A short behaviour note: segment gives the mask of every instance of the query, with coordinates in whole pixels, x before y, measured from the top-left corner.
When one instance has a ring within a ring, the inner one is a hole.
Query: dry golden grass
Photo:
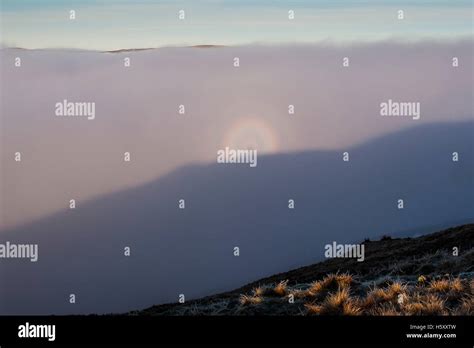
[[[273,292],[276,296],[278,296],[282,297],[287,295],[287,285],[288,281],[287,280],[281,282],[274,287]]]
[[[449,291],[451,287],[450,285],[450,281],[446,279],[443,279],[439,280],[434,280],[430,282],[429,287],[430,290],[436,292],[447,292]]]
[[[430,292],[435,294],[442,295],[449,301],[458,301],[462,298],[465,288],[463,282],[459,277],[454,279],[448,279],[434,280],[430,282],[429,289]]]
[[[241,305],[245,306],[248,305],[255,305],[259,304],[263,302],[263,298],[259,296],[255,296],[241,295],[239,300]]]
[[[253,289],[252,292],[254,296],[259,297],[265,296],[272,297],[284,297],[288,295],[288,291],[287,287],[288,281],[286,280],[282,281],[273,287],[269,286],[260,286]]]
[[[253,295],[257,297],[259,297],[264,296],[265,292],[265,288],[261,286],[257,287],[252,290]]]
[[[362,304],[363,308],[371,308],[378,305],[379,303],[392,301],[393,299],[392,295],[385,290],[381,288],[377,288],[369,292],[367,296],[364,300]]]
[[[461,279],[460,278],[456,278],[452,280],[450,285],[451,289],[451,291],[456,292],[463,292],[464,290],[464,285]]]
[[[366,298],[361,301],[361,306],[364,308],[369,310],[381,303],[390,303],[395,304],[399,302],[401,297],[405,301],[406,297],[407,286],[399,282],[394,282],[386,288],[376,288],[371,291],[367,294]]]
[[[353,282],[353,278],[350,274],[346,273],[342,273],[344,274],[337,274],[336,277],[338,284],[341,288],[349,288],[350,286]]]
[[[469,297],[462,298],[461,303],[456,312],[457,315],[467,315],[471,316],[474,315],[474,300],[473,296],[469,296]]]
[[[436,295],[430,294],[422,296],[418,294],[408,303],[404,307],[404,312],[408,315],[447,315],[448,313],[445,307],[445,301],[441,299]]]
[[[325,288],[324,282],[322,281],[316,281],[311,284],[309,289],[307,291],[309,296],[313,295],[316,295],[322,292]]]
[[[321,306],[315,304],[307,303],[309,304],[305,304],[306,310],[307,308],[307,313],[310,315],[319,315],[321,311]]]
[[[309,304],[304,304],[308,311],[308,314],[313,315],[360,315],[360,309],[355,302],[351,297],[348,288],[340,288],[337,292],[330,294],[326,298],[321,305]]]
[[[353,281],[352,275],[345,273],[343,274],[330,274],[325,277],[321,280],[312,283],[307,291],[309,296],[313,296],[324,295],[324,293],[333,292],[339,289],[348,289]]]
[[[380,316],[398,316],[402,315],[401,311],[400,311],[399,307],[398,307],[392,303],[382,303],[379,305],[368,309],[365,313],[369,315]]]
[[[375,287],[369,290],[365,285],[355,281],[350,274],[330,274],[321,280],[311,283],[306,290],[289,288],[287,281],[281,282],[274,286],[264,286],[253,289],[251,296],[242,295],[239,302],[243,305],[257,305],[262,303],[265,296],[272,297],[273,304],[282,305],[288,305],[288,301],[279,298],[286,298],[292,294],[297,307],[304,305],[305,311],[301,312],[310,315],[368,315],[385,316],[408,315],[474,315],[474,301],[473,280],[463,280],[459,278],[448,278],[428,280],[424,277],[416,282],[404,283],[399,281],[389,282],[385,287]],[[356,293],[360,296],[352,296]]]
[[[391,294],[398,295],[406,292],[407,288],[406,284],[402,284],[401,282],[395,281],[397,282],[393,282],[389,287],[389,291]]]

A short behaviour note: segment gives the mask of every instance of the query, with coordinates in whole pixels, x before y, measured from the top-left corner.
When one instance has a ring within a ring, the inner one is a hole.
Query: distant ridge
[[[104,51],[107,53],[118,53],[129,52],[142,51],[158,49],[163,48],[168,48],[166,47],[153,47],[155,48],[149,47],[151,48],[139,48],[123,49]],[[181,48],[216,48],[227,47],[224,45],[216,45],[205,44],[201,45],[183,46],[182,45]],[[176,48],[180,48],[180,47],[176,47]]]
[[[115,53],[132,52],[139,51],[152,50],[157,48],[131,48],[129,49],[121,49],[115,50],[103,51],[106,53]]]
[[[193,46],[188,46],[186,47],[195,48],[216,48],[227,47],[224,45],[195,45]]]
[[[93,50],[73,48],[32,48],[16,47],[0,46],[0,49],[23,50],[24,51],[40,51],[57,50],[89,51],[93,52],[112,53],[119,53],[134,52],[154,50],[165,48],[222,48],[228,46],[223,45],[201,44],[203,45],[179,46],[170,46],[156,47],[134,48],[128,48],[102,51],[98,50]]]

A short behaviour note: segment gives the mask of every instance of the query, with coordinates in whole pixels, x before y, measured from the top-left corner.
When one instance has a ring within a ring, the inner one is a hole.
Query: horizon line
[[[174,48],[199,48],[203,49],[210,48],[228,48],[247,47],[251,46],[258,47],[273,47],[296,46],[332,46],[340,47],[367,46],[385,43],[391,43],[401,45],[405,44],[408,45],[416,43],[436,43],[441,44],[467,42],[474,42],[474,35],[464,35],[455,37],[423,37],[407,39],[400,37],[392,37],[374,40],[367,40],[347,41],[324,39],[311,42],[279,42],[281,43],[269,42],[265,43],[261,42],[252,42],[230,45],[205,43],[192,45],[168,45],[149,47],[124,47],[113,49],[107,49],[105,50],[99,49],[72,47],[22,47],[0,43],[0,49],[10,49],[30,51],[37,51],[46,50],[51,51],[55,50],[78,51],[108,53],[119,53],[141,51]]]

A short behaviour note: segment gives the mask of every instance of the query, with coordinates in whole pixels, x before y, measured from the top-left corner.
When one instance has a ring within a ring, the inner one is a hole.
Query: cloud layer
[[[4,92],[2,96],[3,206],[3,227],[21,224],[66,208],[69,200],[74,197],[80,206],[87,199],[153,180],[183,165],[196,162],[215,162],[217,150],[229,145],[229,141],[245,141],[263,144],[259,151],[276,153],[318,149],[344,149],[391,131],[422,124],[472,119],[472,40],[448,43],[423,42],[415,45],[390,42],[366,45],[337,46],[329,45],[249,46],[202,49],[192,48],[173,48],[112,54],[81,51],[38,51],[1,49]],[[65,100],[96,102],[96,116],[94,120],[55,117],[55,103]],[[379,115],[381,102],[389,100],[421,102],[421,119],[384,118]],[[17,150],[23,155],[21,164],[12,161]],[[131,163],[123,163],[123,152],[131,152]],[[350,66],[345,69],[342,65],[343,57],[350,57]],[[459,57],[459,68],[452,68],[452,57]],[[21,57],[22,68],[14,67],[15,57]],[[295,105],[295,115],[288,115],[288,104]],[[131,58],[131,66],[126,68],[122,65],[126,57]],[[185,105],[186,115],[178,114],[179,105]],[[240,58],[240,68],[233,67],[234,57]]]

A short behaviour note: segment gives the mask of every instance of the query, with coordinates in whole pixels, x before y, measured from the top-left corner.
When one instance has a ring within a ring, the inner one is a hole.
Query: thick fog
[[[215,162],[217,150],[226,146],[245,146],[259,144],[259,153],[284,153],[312,149],[344,149],[390,131],[435,122],[449,122],[472,118],[472,40],[452,43],[429,42],[413,44],[384,43],[347,46],[317,45],[299,46],[253,46],[210,48],[172,48],[120,53],[73,51],[2,49],[2,162],[4,210],[1,227],[18,225],[66,208],[70,199],[75,198],[79,207],[85,200],[153,180],[185,164]],[[380,116],[380,103],[388,100],[421,102],[421,116],[419,120],[408,118],[385,118]],[[95,119],[55,117],[55,104],[65,99],[72,102],[95,102]],[[123,152],[131,152],[131,162],[123,163]],[[22,152],[21,164],[14,161],[14,152]],[[459,67],[452,68],[452,57],[459,57]],[[126,56],[130,58],[131,67],[123,67]],[[349,57],[349,67],[343,67],[343,57]],[[185,115],[178,113],[179,105],[185,105]],[[295,109],[294,115],[287,114],[290,103]],[[21,58],[21,67],[15,67],[15,57]],[[240,67],[233,66],[235,56],[240,59]]]
[[[415,235],[474,221],[474,126],[472,110],[472,42],[404,44],[390,43],[339,47],[318,45],[314,46],[207,48],[175,48],[119,53],[3,50],[2,140],[3,228],[1,241],[39,244],[38,262],[9,258],[0,264],[0,280],[9,286],[0,287],[0,314],[99,313],[127,311],[166,302],[176,302],[180,293],[189,299],[229,290],[259,278],[322,260],[326,243],[358,242],[385,234]],[[258,166],[216,163],[216,151],[225,147],[258,147]],[[61,100],[95,102],[95,119],[55,116],[55,104]],[[380,104],[389,100],[420,103],[420,118],[380,116]],[[186,209],[178,209],[178,199],[186,200]],[[21,57],[21,68],[13,67],[16,56]],[[130,151],[131,162],[124,162],[123,153]],[[125,57],[130,57],[131,67],[122,67]],[[69,209],[69,199],[76,199],[76,209]],[[69,294],[76,294],[76,304],[69,304]],[[288,209],[288,199],[295,200],[295,209]],[[397,209],[397,200],[404,199],[404,209]],[[233,67],[234,57],[240,57],[240,67]],[[342,67],[343,57],[349,57],[349,67]],[[287,114],[289,104],[295,106],[295,114]],[[351,155],[348,162],[342,161],[345,150]],[[459,67],[452,67],[453,57],[458,57]],[[15,162],[15,152],[21,152],[21,162]],[[131,256],[123,256],[126,247],[131,247]],[[235,247],[240,247],[240,257],[232,254]],[[179,105],[185,105],[185,114],[179,114]],[[459,161],[453,161],[453,152],[458,153]]]

